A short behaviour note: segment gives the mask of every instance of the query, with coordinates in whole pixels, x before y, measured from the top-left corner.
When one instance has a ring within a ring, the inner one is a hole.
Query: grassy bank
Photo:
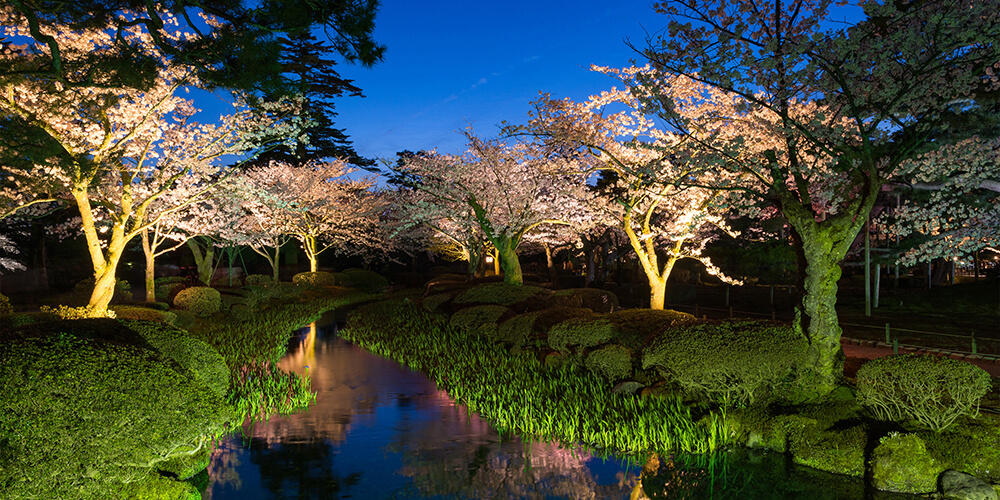
[[[426,373],[457,400],[490,420],[501,430],[548,440],[552,439],[622,452],[675,451],[703,453],[721,449],[729,444],[731,435],[724,413],[686,406],[676,397],[642,398],[629,394],[611,392],[604,378],[572,363],[547,368],[530,352],[513,353],[467,328],[451,326],[442,317],[422,310],[409,301],[396,300],[363,306],[350,315],[347,328],[341,335],[373,352],[393,359],[413,369]]]
[[[90,319],[60,320],[44,313],[6,317],[0,335],[0,377],[9,382],[0,395],[0,496],[7,498],[200,498],[192,478],[206,467],[215,439],[243,424],[246,418],[261,418],[302,408],[314,399],[306,379],[279,370],[274,363],[282,356],[293,331],[330,309],[366,299],[369,295],[341,288],[305,288],[276,285],[236,290],[235,298],[216,312],[199,317],[185,310],[165,311],[133,306],[122,315],[156,320]]]

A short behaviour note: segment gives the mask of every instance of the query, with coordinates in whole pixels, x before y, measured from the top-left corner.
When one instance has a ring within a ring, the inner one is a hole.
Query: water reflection
[[[336,337],[335,326],[312,325],[302,330],[279,367],[309,376],[317,400],[306,412],[243,428],[246,435],[229,438],[215,450],[209,467],[210,481],[205,499],[307,498],[628,498],[641,469],[546,443],[525,443],[518,439],[501,438],[487,421],[469,413],[422,375],[372,355]],[[653,498],[728,499],[894,499],[902,496],[872,492],[861,480],[821,473],[789,464],[785,456],[740,452],[713,463],[687,463],[679,459],[664,458],[655,477],[643,479],[644,490]]]
[[[236,436],[222,443],[214,453],[209,470],[211,481],[205,498],[374,498],[449,497],[478,498],[627,498],[637,471],[549,444],[527,444],[515,439],[501,439],[488,423],[456,404],[428,378],[368,353],[337,338],[334,327],[312,325],[302,330],[296,343],[279,365],[282,369],[308,375],[317,394],[316,403],[306,412],[245,427],[246,437]]]

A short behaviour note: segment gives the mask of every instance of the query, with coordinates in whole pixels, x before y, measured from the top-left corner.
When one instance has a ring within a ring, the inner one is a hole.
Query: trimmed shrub
[[[947,432],[938,433],[931,431],[923,431],[916,433],[924,442],[930,455],[945,468],[963,471],[994,483],[1000,482],[1000,417],[990,414],[982,414],[977,419],[963,418]]]
[[[808,392],[808,376],[800,370],[809,363],[809,347],[806,340],[787,326],[765,321],[708,322],[673,328],[668,335],[660,335],[645,351],[642,358],[643,369],[654,368],[663,376],[691,392],[726,405],[743,405],[790,393],[795,399]]]
[[[248,286],[266,287],[271,285],[275,282],[271,276],[260,274],[251,274],[246,276],[245,281],[245,285]]]
[[[548,340],[549,346],[563,353],[568,353],[576,349],[592,347],[608,342],[617,337],[619,332],[613,323],[605,318],[574,318],[558,323],[548,331]]]
[[[509,310],[505,307],[497,305],[480,305],[463,309],[458,311],[452,315],[449,321],[449,325],[455,328],[463,329],[484,336],[492,338],[496,336],[497,324],[501,317],[505,315]]]
[[[120,305],[111,307],[115,314],[115,318],[131,320],[154,321],[172,325],[176,322],[177,317],[175,313],[168,311],[160,310],[141,306]]]
[[[514,285],[501,282],[494,283],[484,283],[468,289],[458,294],[452,301],[456,304],[493,304],[509,306],[549,293],[545,288],[527,285]]]
[[[425,310],[432,312],[436,311],[444,304],[451,300],[455,293],[445,293],[440,293],[428,296],[421,299],[421,304]]]
[[[622,333],[623,339],[630,347],[638,348],[649,343],[654,337],[668,329],[674,327],[698,322],[697,318],[690,314],[672,310],[634,309],[626,309],[613,312],[607,316],[619,329]]]
[[[619,301],[616,295],[612,292],[594,288],[576,288],[558,290],[553,293],[554,303],[568,307],[587,308],[599,313],[609,313],[619,308]]]
[[[370,293],[379,293],[385,290],[390,284],[388,279],[373,271],[363,269],[351,268],[335,274],[339,286],[357,289]]]
[[[624,346],[616,344],[611,344],[596,349],[588,353],[585,358],[585,365],[588,369],[601,375],[610,381],[615,382],[629,377],[632,373],[632,351]]]
[[[198,316],[208,316],[220,311],[221,305],[221,295],[219,291],[210,287],[192,287],[181,290],[174,299],[174,306],[180,309],[188,311]]]
[[[189,286],[183,282],[168,282],[161,284],[157,284],[154,289],[154,294],[157,301],[172,303],[178,293]]]
[[[131,496],[131,485],[122,484],[125,478],[135,481],[146,475],[156,479],[155,464],[209,445],[209,440],[221,434],[229,412],[222,397],[207,389],[170,359],[147,347],[64,332],[40,337],[26,337],[0,342],[0,377],[9,382],[0,393],[0,434],[4,442],[0,449],[0,484],[4,485],[4,494],[14,498],[108,498],[109,491],[130,492],[123,496]],[[61,325],[70,328],[89,325],[82,321]]]
[[[333,273],[321,271],[315,272],[304,272],[293,275],[292,282],[294,285],[306,287],[313,287],[334,286],[336,283],[336,278]]]
[[[60,305],[55,307],[45,306],[40,307],[40,312],[51,314],[61,319],[66,320],[101,318],[116,318],[115,311],[111,309],[100,311],[93,309],[89,306],[82,306],[76,307]]]
[[[9,298],[1,293],[0,295],[0,316],[5,316],[13,314],[14,312],[12,305]]]
[[[949,358],[927,355],[908,354],[889,356],[869,361],[860,368],[857,374],[858,400],[879,419],[893,421],[912,419],[925,428],[939,432],[951,427],[960,415],[977,416],[979,412],[979,401],[991,390],[991,379],[986,371],[970,363]]]
[[[224,396],[229,386],[230,372],[222,356],[208,344],[189,335],[186,331],[156,322],[146,321],[125,321],[121,323],[139,335],[155,349],[162,354],[177,362],[180,366],[187,370],[199,381],[219,396]]]
[[[16,328],[42,322],[57,320],[61,318],[50,312],[37,311],[39,312],[27,312],[15,313],[8,315],[0,316],[0,329],[9,328]]]
[[[498,338],[503,341],[519,347],[531,343],[547,345],[547,334],[554,325],[573,318],[593,318],[594,314],[588,309],[565,307],[555,307],[547,309],[520,314],[502,322],[498,329]]]
[[[901,434],[894,432],[882,438],[872,453],[871,464],[873,485],[880,490],[896,492],[921,494],[935,492],[937,488],[937,477],[945,469],[930,456],[923,441],[916,434]]]

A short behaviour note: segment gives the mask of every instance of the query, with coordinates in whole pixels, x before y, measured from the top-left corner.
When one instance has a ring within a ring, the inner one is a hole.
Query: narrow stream
[[[209,468],[210,482],[205,493],[206,499],[313,498],[381,499],[386,498],[628,498],[640,467],[547,443],[529,443],[499,434],[487,421],[467,411],[423,375],[373,355],[337,337],[333,321],[300,330],[280,366],[309,376],[318,399],[307,411],[246,427],[245,434],[228,437],[214,452]],[[866,492],[861,480],[821,473],[788,464],[783,456],[742,452],[725,457],[710,468],[678,465],[682,460],[671,461],[657,479],[657,498],[809,499],[906,498]]]

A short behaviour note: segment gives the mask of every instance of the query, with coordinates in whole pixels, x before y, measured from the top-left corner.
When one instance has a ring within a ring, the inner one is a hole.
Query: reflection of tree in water
[[[209,476],[213,484],[217,484],[233,490],[240,490],[242,487],[242,481],[238,469],[241,464],[239,457],[239,453],[236,452],[237,445],[231,441],[225,440],[218,444],[211,456],[207,470]],[[212,488],[208,488],[204,493],[205,500],[211,500],[212,496]]]
[[[423,422],[417,428],[402,428],[391,448],[403,455],[403,467],[398,473],[413,479],[414,493],[424,496],[441,495],[468,498],[538,498],[557,497],[581,499],[610,498],[627,496],[636,478],[636,473],[620,474],[614,484],[599,484],[587,464],[592,455],[582,451],[566,449],[551,443],[525,443],[517,439],[497,443],[494,431],[480,418],[468,415],[463,406],[441,407],[442,417]]]
[[[275,498],[331,498],[343,494],[360,480],[361,472],[355,472],[343,477],[337,475],[333,470],[333,455],[331,445],[322,441],[305,443],[269,444],[259,439],[253,439],[250,445],[250,460],[259,467],[263,486],[273,494]]]

